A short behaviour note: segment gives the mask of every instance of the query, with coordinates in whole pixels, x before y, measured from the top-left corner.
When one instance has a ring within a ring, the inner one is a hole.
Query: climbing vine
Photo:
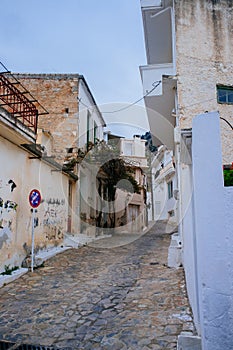
[[[94,144],[90,142],[87,144],[85,150],[81,149],[77,150],[76,155],[67,160],[64,165],[65,169],[73,170],[76,165],[79,164],[84,167],[88,167],[92,171],[97,172],[96,177],[98,192],[102,200],[109,202],[109,206],[111,206],[111,210],[107,214],[103,214],[102,210],[96,211],[93,217],[87,218],[85,213],[81,213],[81,218],[83,222],[87,222],[98,227],[115,227],[115,215],[114,204],[117,188],[130,193],[141,193],[141,187],[134,178],[134,173],[135,169],[133,165],[122,157],[120,153],[120,148],[117,140],[112,140],[108,144],[104,141],[98,141]]]
[[[98,140],[95,144],[91,142],[88,143],[85,150],[78,148],[76,155],[65,161],[64,165],[64,169],[69,170],[73,170],[76,165],[81,163],[91,165],[95,165],[99,166],[99,170],[97,176],[97,178],[104,176],[106,184],[108,188],[109,197],[108,201],[114,201],[117,183],[119,188],[126,191],[131,192],[140,193],[141,188],[135,179],[133,175],[134,171],[132,165],[121,157],[119,147],[117,143],[113,141],[108,143]],[[119,181],[121,180],[129,180],[127,181]],[[130,182],[132,186],[128,186]]]

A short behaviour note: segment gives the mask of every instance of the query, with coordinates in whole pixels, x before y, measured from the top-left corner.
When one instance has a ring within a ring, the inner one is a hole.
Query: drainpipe
[[[155,219],[155,215],[154,202],[153,183],[153,178],[152,165],[151,167],[152,162],[151,160],[152,156],[150,152],[149,156],[150,155],[149,157],[150,161],[150,183],[151,197],[152,213],[152,221],[156,220]]]
[[[176,124],[175,135],[174,140],[175,138],[175,149],[177,161],[177,187],[179,192],[178,195],[178,230],[180,238],[183,245],[183,238],[182,209],[182,191],[181,170],[181,135],[179,115],[178,99],[177,92],[175,95]]]

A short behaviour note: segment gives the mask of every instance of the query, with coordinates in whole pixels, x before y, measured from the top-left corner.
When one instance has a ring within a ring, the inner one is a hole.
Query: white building
[[[152,183],[154,206],[154,220],[165,220],[171,223],[177,224],[177,183],[175,166],[173,158],[172,152],[168,150],[165,146],[160,146],[151,163],[152,179]]]
[[[81,77],[79,85],[79,128],[78,147],[84,151],[88,151],[88,146],[93,144],[104,139],[104,132],[105,122],[92,94],[83,76]],[[80,232],[93,236],[97,235],[96,224],[96,214],[99,209],[99,204],[100,200],[97,185],[96,176],[99,169],[93,166],[91,168],[85,163],[85,159],[78,165],[78,172],[80,180],[79,183],[79,207],[80,227]]]
[[[224,0],[220,1],[186,0],[175,1],[171,0],[141,0],[141,4],[147,57],[147,65],[140,67],[147,111],[153,142],[157,146],[164,145],[174,153],[176,168],[179,235],[173,238],[173,247],[177,252],[174,260],[179,260],[178,252],[181,252],[180,259],[184,266],[189,299],[193,311],[197,334],[201,336],[202,350],[232,349],[232,321],[233,317],[232,306],[232,272],[231,265],[232,257],[229,248],[229,222],[231,222],[230,205],[231,190],[226,191],[223,184],[222,164],[231,164],[233,151],[232,130],[233,118],[232,114],[233,78],[232,52],[233,40],[231,33],[233,29],[231,20],[233,10],[231,2]],[[185,349],[184,344],[179,344],[178,349]],[[180,242],[175,249],[175,242]]]

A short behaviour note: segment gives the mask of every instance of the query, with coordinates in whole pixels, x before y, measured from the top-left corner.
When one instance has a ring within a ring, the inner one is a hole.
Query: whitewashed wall
[[[233,207],[232,197],[233,198],[232,188],[228,189],[223,187],[223,178],[221,145],[219,116],[217,112],[215,113],[208,113],[195,117],[193,123],[193,148],[192,152],[193,160],[193,196],[194,204],[193,208],[194,218],[193,242],[197,245],[189,247],[184,241],[184,251],[194,250],[196,264],[198,293],[197,298],[199,301],[200,323],[200,331],[202,338],[202,350],[231,350],[233,345],[233,289],[232,285],[233,269],[232,263],[233,259],[233,225],[232,213]],[[185,275],[188,281],[190,276]],[[195,278],[191,274],[191,279]],[[191,253],[189,258],[192,259]]]
[[[183,252],[182,259],[185,270],[186,284],[189,300],[193,313],[195,325],[199,334],[201,333],[200,323],[199,306],[199,295],[198,291],[197,270],[196,237],[195,232],[193,190],[193,186],[192,165],[188,165],[182,164],[181,177],[181,190],[182,213],[181,212],[182,217],[181,226],[182,226]]]
[[[173,167],[173,161],[172,156],[173,156],[172,152],[167,150],[165,152],[162,145],[159,151],[152,163],[152,180],[153,192],[154,206],[155,220],[168,220],[175,223],[177,222],[177,202],[174,196],[174,192],[177,188],[177,179],[175,171]],[[168,198],[168,182],[173,181],[173,198]],[[169,212],[174,211],[174,216],[170,216]],[[162,170],[161,163],[164,165]],[[159,176],[155,175],[159,172]]]
[[[36,249],[42,249],[46,247],[63,242],[63,236],[67,229],[68,205],[67,201],[68,197],[68,177],[56,171],[52,171],[54,168],[37,159],[29,159],[30,154],[19,147],[8,141],[4,138],[0,137],[0,165],[1,163],[0,173],[0,271],[4,270],[4,265],[19,266],[26,254],[23,244],[30,248],[31,244],[31,228],[32,222],[31,213],[31,209],[28,198],[30,191],[35,188],[41,192],[43,203],[38,207],[36,215],[35,242]],[[11,192],[10,179],[17,185]]]
[[[103,121],[100,117],[99,113],[93,105],[93,101],[89,92],[88,91],[86,86],[84,82],[80,78],[79,83],[79,99],[81,99],[81,102],[79,102],[79,137],[78,144],[81,148],[85,146],[87,138],[86,139],[87,131],[87,119],[88,109],[90,113],[90,122],[89,126],[90,130],[90,141],[94,142],[94,124],[95,122],[98,128],[97,131],[97,138],[101,140],[103,139]]]

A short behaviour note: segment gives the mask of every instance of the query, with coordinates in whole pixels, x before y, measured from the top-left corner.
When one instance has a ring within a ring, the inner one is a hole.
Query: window
[[[73,147],[68,147],[70,148],[65,148],[67,149],[67,153],[73,153]]]
[[[233,87],[227,86],[219,86],[221,85],[217,86],[217,99],[218,103],[227,104],[233,104]]]
[[[87,135],[86,133],[87,139],[87,147],[90,141],[90,120],[91,114],[90,116],[90,112],[88,109],[87,114]]]
[[[132,143],[125,143],[124,146],[124,155],[128,156],[132,156],[133,154],[133,147]]]
[[[98,128],[97,124],[94,122],[94,143],[96,144],[98,137],[97,139],[97,134]]]
[[[171,199],[173,196],[173,181],[169,181],[171,182],[168,182],[167,186],[168,184],[168,199]]]

